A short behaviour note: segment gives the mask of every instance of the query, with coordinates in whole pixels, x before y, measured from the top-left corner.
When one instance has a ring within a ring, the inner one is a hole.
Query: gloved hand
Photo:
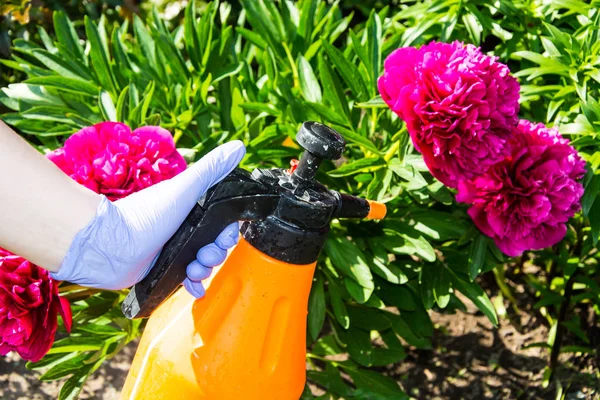
[[[76,235],[58,271],[50,274],[54,279],[91,287],[116,290],[132,286],[146,276],[155,262],[164,244],[177,230],[198,200],[204,195],[209,188],[220,181],[234,169],[244,156],[245,148],[241,141],[232,141],[215,149],[177,176],[113,202],[103,197],[91,222]],[[187,268],[188,278],[183,282],[186,289],[196,297],[204,296],[204,288],[201,281],[209,276],[213,267],[223,263],[228,249],[237,243],[239,232],[238,222],[225,229],[216,240],[198,251],[197,258]]]

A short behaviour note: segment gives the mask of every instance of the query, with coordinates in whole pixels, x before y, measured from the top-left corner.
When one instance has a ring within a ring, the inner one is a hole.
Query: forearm
[[[16,134],[0,120],[0,185],[2,192],[0,199],[0,246],[31,261],[51,271],[57,271],[76,234],[93,219],[101,197],[97,194],[74,181]]]

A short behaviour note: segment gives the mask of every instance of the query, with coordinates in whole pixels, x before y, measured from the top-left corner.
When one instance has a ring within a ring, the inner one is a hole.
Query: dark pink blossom
[[[63,319],[66,329],[70,332],[72,320],[70,305],[68,301],[58,295],[58,283],[49,277],[48,272],[24,259],[0,248],[0,355],[5,355],[11,351],[16,351],[24,360],[38,361],[47,353],[53,343],[58,324],[57,319],[59,313]]]
[[[385,60],[384,71],[378,82],[379,91],[383,99],[394,112],[404,120],[415,147],[421,152],[431,173],[448,187],[457,187],[459,181],[479,175],[505,156],[505,143],[513,127],[517,124],[519,107],[519,85],[505,64],[497,62],[497,58],[485,55],[476,47],[458,42],[450,43],[432,42],[419,48],[408,47],[397,49]]]
[[[585,163],[566,139],[562,137],[556,129],[548,129],[542,124],[535,124],[522,119],[515,129],[509,144],[510,154],[502,161],[493,166],[484,174],[468,181],[461,182],[458,189],[457,200],[472,204],[468,212],[479,229],[494,240],[501,251],[510,256],[517,256],[528,250],[542,249],[557,244],[566,234],[566,223],[580,208],[580,200],[584,190],[582,185],[579,181],[585,173]]]
[[[113,122],[104,122],[84,128],[67,139],[63,147],[48,154],[48,158],[76,181],[94,191],[104,195],[111,200],[116,200],[172,177],[186,169],[186,161],[177,151],[171,134],[166,130],[157,126],[144,126],[133,131],[125,124]]]

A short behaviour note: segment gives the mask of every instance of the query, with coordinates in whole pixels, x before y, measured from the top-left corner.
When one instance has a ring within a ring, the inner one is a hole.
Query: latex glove
[[[196,203],[210,187],[219,182],[233,170],[245,155],[245,148],[241,141],[232,141],[215,149],[177,176],[113,202],[103,196],[95,216],[89,224],[76,235],[58,271],[50,274],[54,279],[91,287],[116,290],[132,286],[147,275],[166,241],[174,234]],[[187,270],[189,277],[183,282],[187,290],[196,297],[203,296],[204,290],[201,281],[210,275],[211,268],[222,263],[227,255],[226,250],[236,244],[239,233],[238,223],[227,227],[214,243],[199,249],[196,260],[189,265]]]

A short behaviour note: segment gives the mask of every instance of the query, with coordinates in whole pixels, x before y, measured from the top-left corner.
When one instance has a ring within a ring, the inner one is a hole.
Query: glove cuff
[[[108,282],[110,276],[114,276],[114,262],[107,263],[107,259],[112,261],[111,254],[105,250],[113,246],[106,246],[109,242],[119,243],[119,211],[115,205],[102,194],[101,199],[93,219],[81,230],[77,233],[68,250],[58,271],[49,273],[52,278],[59,281],[66,281],[90,287],[109,289],[116,289],[113,282]]]

